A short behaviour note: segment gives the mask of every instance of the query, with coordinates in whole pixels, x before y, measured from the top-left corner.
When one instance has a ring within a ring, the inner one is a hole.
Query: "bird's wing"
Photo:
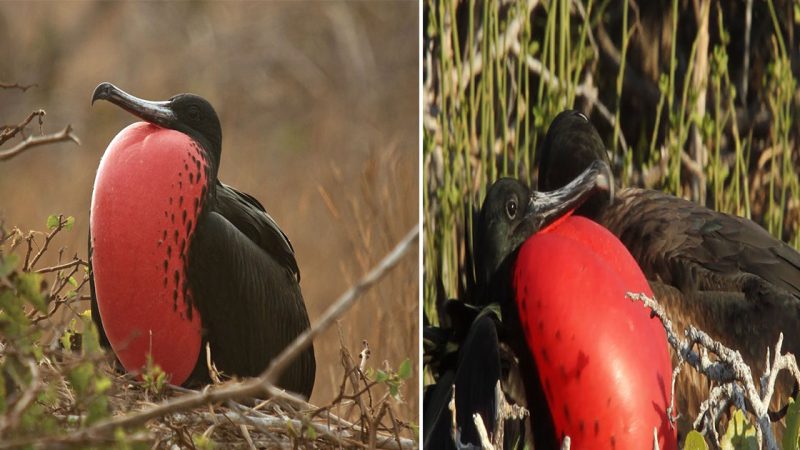
[[[268,363],[301,333],[309,327],[309,320],[299,285],[292,271],[288,271],[281,254],[273,255],[244,233],[223,215],[214,211],[207,211],[203,219],[199,221],[189,250],[187,272],[193,302],[201,315],[206,340],[211,344],[212,358],[218,369],[229,374],[256,376],[266,369]],[[308,397],[313,387],[315,374],[315,362],[313,348],[309,346],[280,377],[279,386]]]
[[[300,273],[295,257],[294,250],[288,238],[258,200],[248,194],[222,183],[218,182],[216,189],[216,211],[220,214],[257,245],[272,256],[275,260],[288,269],[300,280]]]
[[[740,217],[713,211],[689,201],[651,190],[627,189],[620,192],[613,204],[606,209],[599,221],[620,238],[639,263],[648,278],[674,285],[682,290],[733,291],[747,292],[754,289],[771,291],[785,297],[787,293],[800,302],[800,254],[784,242],[774,238],[756,223]]]
[[[452,387],[455,386],[456,417],[456,425],[460,433],[460,441],[464,444],[471,444],[477,448],[481,444],[473,419],[473,414],[479,413],[490,435],[494,432],[497,408],[495,387],[501,379],[499,345],[495,320],[489,315],[483,315],[476,319],[459,349],[457,368],[452,368],[442,373],[435,386],[427,388],[424,408],[426,431],[424,439],[425,446],[442,445],[446,448],[453,448],[450,436],[451,413],[448,406],[452,398]]]

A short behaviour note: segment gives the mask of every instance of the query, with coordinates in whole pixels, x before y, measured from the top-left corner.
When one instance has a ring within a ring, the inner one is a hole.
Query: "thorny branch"
[[[778,450],[779,446],[772,429],[769,414],[769,406],[775,391],[778,373],[786,369],[796,381],[800,384],[800,373],[795,356],[790,353],[780,354],[784,334],[780,334],[774,349],[774,357],[771,364],[768,348],[766,369],[760,379],[760,396],[750,369],[738,351],[733,350],[714,340],[704,332],[690,325],[686,331],[686,339],[680,340],[673,330],[672,323],[661,306],[653,299],[643,294],[629,293],[627,295],[632,301],[640,301],[660,319],[666,332],[668,341],[678,355],[678,369],[685,362],[717,384],[711,391],[709,398],[701,406],[700,414],[695,423],[696,427],[705,421],[705,433],[710,432],[719,446],[718,435],[715,428],[717,419],[724,408],[714,406],[734,404],[738,408],[752,414],[757,420],[756,437],[760,449],[766,439],[766,447],[771,450]],[[674,407],[674,381],[678,372],[677,368],[673,373],[673,398],[669,413],[671,420]],[[709,352],[716,355],[717,359],[713,360],[709,358]],[[694,351],[695,345],[700,349]]]

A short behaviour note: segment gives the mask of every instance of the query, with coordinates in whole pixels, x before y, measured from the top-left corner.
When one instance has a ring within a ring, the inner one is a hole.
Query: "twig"
[[[35,446],[62,444],[73,445],[90,442],[112,435],[116,430],[140,426],[153,419],[183,411],[207,404],[253,397],[265,394],[272,396],[279,396],[286,393],[274,384],[286,366],[302,351],[310,344],[313,338],[327,329],[353,305],[356,300],[385,275],[413,248],[420,231],[416,224],[387,256],[386,256],[355,285],[346,291],[323,315],[312,327],[300,335],[271,362],[269,366],[259,377],[246,380],[229,382],[213,387],[208,387],[199,392],[168,400],[149,408],[124,415],[103,420],[94,425],[66,435],[44,438],[7,441],[0,443],[0,448],[11,448],[30,445]]]
[[[64,129],[57,133],[40,136],[30,136],[15,146],[8,150],[0,152],[0,161],[8,160],[31,148],[43,145],[67,141],[71,141],[78,145],[81,144],[79,139],[72,131],[71,125],[67,125]]]
[[[259,379],[263,379],[265,384],[273,384],[284,370],[300,352],[310,345],[314,337],[326,330],[351,307],[355,300],[391,270],[413,246],[417,241],[419,233],[418,225],[415,225],[395,247],[390,253],[386,256],[368,273],[355,285],[346,291],[323,315],[316,324],[299,336],[280,354],[272,362],[266,371]]]
[[[29,262],[28,258],[31,249],[29,241],[29,249],[23,269],[23,271],[30,271],[46,251],[51,241],[66,225],[66,221],[62,215],[59,215],[58,219],[58,223],[45,237],[45,241],[37,254]]]
[[[472,416],[474,425],[475,425],[480,441],[482,450],[494,450],[495,448],[490,439],[483,420],[479,413],[474,413]]]
[[[88,263],[76,257],[76,258],[68,262],[61,264],[53,266],[42,268],[35,271],[37,273],[44,273],[57,271],[69,268],[75,266],[83,266],[88,267]]]
[[[24,137],[24,130],[27,126],[34,118],[38,117],[40,128],[43,123],[43,118],[46,114],[45,110],[41,109],[32,112],[20,123],[15,126],[4,126],[0,134],[0,145],[12,138],[22,131]]]
[[[531,414],[526,408],[516,404],[511,404],[507,401],[499,380],[498,380],[495,387],[495,394],[497,409],[497,423],[495,429],[495,434],[493,442],[495,448],[503,448],[505,428],[505,421],[509,419],[521,420]]]
[[[713,428],[717,415],[714,411],[714,405],[730,401],[740,409],[750,413],[758,420],[757,439],[760,448],[765,438],[767,449],[775,450],[779,448],[769,419],[769,406],[774,393],[778,373],[783,370],[788,370],[796,382],[800,383],[800,372],[795,357],[790,353],[780,354],[784,334],[780,333],[774,351],[774,358],[770,367],[768,355],[766,370],[760,379],[761,396],[756,388],[751,370],[743,360],[741,354],[712,339],[704,332],[690,325],[686,331],[686,339],[679,340],[674,331],[670,320],[661,306],[653,299],[643,294],[628,293],[627,296],[634,301],[640,301],[660,319],[666,332],[668,341],[678,354],[679,362],[685,361],[699,372],[719,385],[713,388],[708,400],[703,403],[698,421],[704,416],[709,417],[715,438],[718,443],[718,436]],[[712,361],[708,356],[709,351],[717,356],[717,361]],[[692,350],[697,344],[699,351]]]
[[[10,83],[0,82],[0,89],[18,89],[22,91],[22,92],[26,92],[29,89],[38,85],[36,84],[24,85],[14,82],[16,83]]]

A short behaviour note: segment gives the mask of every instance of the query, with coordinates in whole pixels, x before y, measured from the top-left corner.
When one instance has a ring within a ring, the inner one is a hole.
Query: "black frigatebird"
[[[674,448],[675,438],[666,417],[668,379],[671,369],[664,331],[643,308],[624,300],[626,284],[646,288],[646,281],[630,255],[611,234],[587,220],[568,216],[594,189],[607,190],[611,186],[609,166],[598,161],[557,194],[533,192],[518,180],[500,179],[488,191],[476,224],[475,256],[479,295],[471,299],[478,303],[499,302],[503,320],[494,320],[496,333],[485,332],[488,323],[476,321],[468,336],[481,330],[488,340],[477,354],[469,354],[466,342],[459,350],[457,372],[449,378],[442,376],[426,400],[426,431],[431,419],[436,430],[448,430],[427,415],[443,411],[440,383],[455,383],[458,401],[462,368],[480,364],[494,368],[494,353],[487,350],[498,339],[509,346],[512,356],[501,359],[516,366],[511,370],[502,364],[502,382],[525,385],[524,403],[530,408],[534,444],[540,448],[557,448],[566,434],[578,448],[637,448],[652,440],[654,428],[658,428],[661,448]],[[487,374],[467,372],[474,387],[466,395],[473,405],[459,406],[457,421],[467,437],[471,422],[464,411],[483,411],[495,404],[487,388],[496,384],[496,378],[486,379],[497,370],[489,370]],[[605,268],[606,260],[620,262],[615,271]],[[519,428],[517,436],[531,436]],[[504,391],[514,391],[516,386],[504,386]]]
[[[576,212],[601,224],[618,237],[634,257],[648,279],[653,291],[679,329],[692,323],[723,343],[740,351],[748,364],[759,372],[764,369],[766,350],[775,345],[779,333],[784,333],[783,350],[797,354],[800,350],[800,253],[774,237],[752,220],[711,210],[689,201],[654,190],[628,188],[618,190],[612,202],[603,196],[592,197]],[[586,167],[598,161],[609,161],[605,147],[598,133],[586,117],[577,111],[566,110],[554,119],[543,142],[538,185],[540,189],[553,189],[565,184]],[[690,382],[679,382],[677,406],[683,417],[679,428],[686,431],[706,394],[707,382],[695,374],[684,374]],[[792,389],[788,379],[778,385],[781,399]]]
[[[92,280],[92,316],[101,333],[101,340],[109,344],[126,371],[140,372],[150,356],[171,378],[174,384],[201,384],[210,381],[206,360],[206,343],[216,369],[228,376],[255,376],[261,373],[275,356],[310,325],[299,284],[300,274],[290,241],[257,199],[220,182],[217,177],[220,163],[222,134],[218,116],[209,102],[195,94],[179,94],[166,101],[153,102],[139,99],[106,82],[99,84],[92,95],[92,101],[106,100],[145,120],[126,127],[112,140],[100,161],[91,202],[89,250]],[[309,397],[314,384],[316,364],[313,347],[306,349],[281,376],[278,386]]]
[[[502,292],[503,324],[509,337],[508,342],[518,358],[531,416],[531,428],[536,447],[557,448],[568,435],[576,448],[604,448],[633,449],[652,444],[653,430],[658,429],[659,448],[675,448],[677,443],[666,414],[671,367],[664,329],[642,307],[624,299],[628,289],[649,291],[645,277],[623,245],[605,229],[584,218],[572,216],[571,212],[598,191],[610,191],[613,181],[608,164],[597,160],[563,188],[576,194],[560,202],[560,211],[544,222],[537,222],[524,199],[537,196],[523,182],[507,179],[500,180],[489,189],[477,222],[476,257],[480,284],[489,283],[489,293]],[[591,189],[568,189],[592,179],[588,174],[597,180]]]

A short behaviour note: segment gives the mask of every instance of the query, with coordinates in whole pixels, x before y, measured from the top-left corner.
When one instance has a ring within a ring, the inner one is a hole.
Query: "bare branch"
[[[28,149],[39,146],[61,142],[71,141],[78,145],[81,144],[79,139],[72,131],[71,125],[67,125],[64,129],[59,132],[47,135],[39,136],[31,136],[10,149],[0,152],[0,161],[7,160],[18,155]]]
[[[43,268],[36,270],[36,273],[44,273],[57,271],[73,267],[74,266],[84,266],[88,267],[88,263],[77,257],[76,258],[68,262],[57,265],[52,266]]]
[[[17,83],[10,83],[0,82],[0,89],[16,89],[20,90],[24,92],[33,87],[37,87],[37,84],[24,85]]]
[[[18,134],[19,133],[24,131],[27,126],[34,118],[38,117],[40,126],[43,123],[42,118],[47,114],[43,109],[39,109],[30,113],[22,122],[15,126],[4,126],[0,134],[0,145],[1,145]]]
[[[712,389],[708,399],[701,406],[700,415],[695,423],[696,428],[705,418],[706,430],[710,430],[718,445],[718,435],[715,428],[716,421],[720,413],[731,403],[740,409],[753,415],[758,423],[756,430],[759,449],[765,439],[767,449],[777,450],[779,447],[771,425],[769,414],[769,406],[775,391],[778,373],[786,369],[799,384],[800,372],[794,355],[790,353],[780,354],[784,334],[780,334],[774,350],[774,357],[770,367],[768,355],[768,363],[764,373],[760,379],[761,395],[756,387],[750,367],[745,363],[740,353],[714,340],[704,332],[690,325],[686,331],[686,339],[681,340],[676,336],[671,323],[664,310],[655,300],[643,294],[628,293],[627,296],[634,301],[640,301],[660,319],[666,332],[668,341],[678,355],[678,367],[684,361],[717,385]],[[709,358],[709,353],[714,354],[717,359],[713,360]],[[673,377],[678,376],[675,370]]]

